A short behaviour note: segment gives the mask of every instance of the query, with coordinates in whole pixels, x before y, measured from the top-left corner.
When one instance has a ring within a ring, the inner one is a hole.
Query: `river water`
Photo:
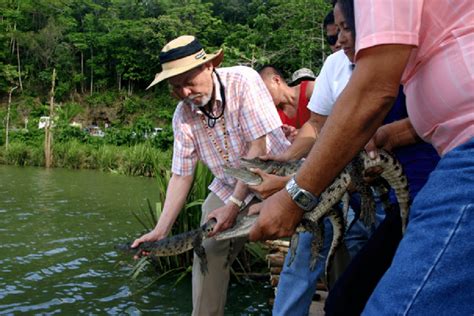
[[[6,166],[0,165],[0,314],[11,314],[74,315],[78,314],[109,315],[189,315],[192,309],[190,276],[175,285],[175,279],[162,279],[144,290],[143,286],[153,273],[149,271],[134,282],[130,278],[133,260],[115,251],[113,245],[130,240],[143,232],[143,228],[133,216],[132,212],[147,209],[147,197],[153,206],[157,197],[157,183],[153,179],[123,176],[86,170],[82,171]],[[268,315],[270,311],[266,303],[271,291],[267,284],[249,281],[245,283],[234,283],[230,285],[226,315]]]

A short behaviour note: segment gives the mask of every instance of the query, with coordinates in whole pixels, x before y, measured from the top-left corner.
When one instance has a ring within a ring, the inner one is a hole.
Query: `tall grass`
[[[102,171],[113,172],[127,175],[155,177],[163,169],[169,169],[171,162],[171,151],[163,151],[154,147],[149,143],[138,144],[134,146],[94,145],[81,143],[80,141],[74,139],[66,142],[55,142],[53,149],[53,167],[57,167],[75,169],[97,169]],[[44,166],[44,151],[42,143],[31,144],[27,144],[23,142],[12,142],[7,150],[3,145],[0,149],[0,163],[22,166]]]
[[[213,178],[212,173],[202,163],[198,163],[194,177],[194,181],[183,210],[180,213],[172,229],[170,236],[174,235],[198,228],[200,224],[202,204],[209,193],[208,187]],[[176,279],[179,280],[191,271],[193,252],[188,252],[175,256],[151,258],[144,257],[137,261],[131,274],[133,279],[137,278],[146,268],[149,265],[153,265],[159,274],[155,277],[154,282],[171,273],[179,273]],[[246,243],[245,250],[240,253],[233,265],[232,271],[238,270],[245,273],[251,271],[256,272],[255,269],[267,271],[265,256],[268,252],[260,243]],[[160,174],[157,178],[159,189],[158,191],[159,201],[154,209],[149,203],[148,209],[132,213],[135,217],[144,227],[148,231],[154,228],[161,213],[162,207],[166,194],[167,188],[171,174],[169,170],[162,169]]]

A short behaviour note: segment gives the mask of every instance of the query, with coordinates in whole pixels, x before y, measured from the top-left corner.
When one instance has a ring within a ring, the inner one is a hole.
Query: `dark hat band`
[[[160,62],[161,64],[165,63],[185,57],[186,57],[199,51],[203,49],[200,43],[197,39],[194,39],[194,40],[185,46],[178,47],[165,52],[160,52],[159,56]]]

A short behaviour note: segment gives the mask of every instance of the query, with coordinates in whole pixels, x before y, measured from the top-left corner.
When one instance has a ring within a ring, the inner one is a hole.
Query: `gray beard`
[[[191,96],[185,99],[184,101],[188,104],[194,107],[202,107],[209,103],[210,99],[211,101],[211,96],[207,95],[202,95],[201,99],[201,102],[198,103],[193,100],[198,96]]]

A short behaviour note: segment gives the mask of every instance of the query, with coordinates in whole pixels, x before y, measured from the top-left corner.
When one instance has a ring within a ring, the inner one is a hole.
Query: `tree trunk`
[[[6,121],[6,137],[5,148],[8,149],[9,143],[9,125],[11,106],[11,98],[12,92],[18,87],[16,86],[12,88],[11,88],[9,92],[8,105]]]
[[[19,50],[19,43],[17,39],[16,46],[17,58],[18,72],[18,76],[19,84],[21,92],[23,92],[22,82],[21,71],[20,55]]]
[[[121,85],[121,75],[119,72],[117,75],[118,87],[118,91],[120,92],[122,88]]]
[[[80,55],[81,53],[81,84],[80,82],[81,88],[81,94],[84,94],[84,54],[81,50]]]
[[[93,91],[93,50],[91,46],[91,62],[90,77],[91,77],[90,80],[90,95],[92,95]]]
[[[53,157],[52,146],[53,137],[52,132],[54,113],[54,100],[55,90],[56,72],[54,67],[52,77],[52,83],[50,103],[50,108],[49,121],[47,125],[46,123],[45,130],[45,164],[46,168],[50,168],[52,164]]]

